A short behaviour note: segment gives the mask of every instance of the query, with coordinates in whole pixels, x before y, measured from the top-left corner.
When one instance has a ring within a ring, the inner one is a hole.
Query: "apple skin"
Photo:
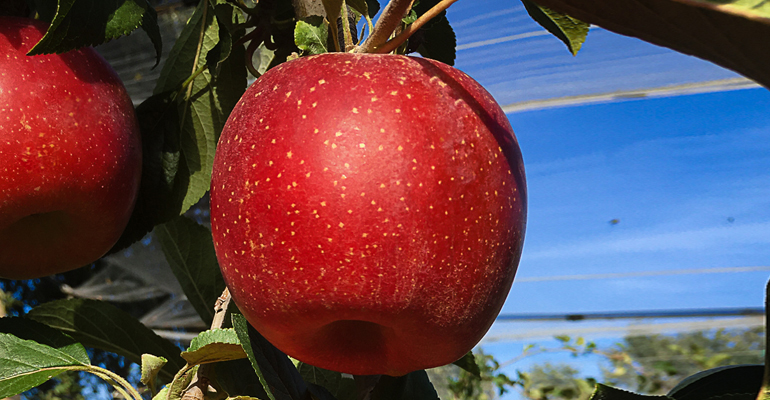
[[[398,375],[455,362],[474,347],[493,323],[510,289],[522,250],[526,216],[526,186],[521,154],[510,124],[489,93],[463,72],[436,61],[402,56],[331,53],[289,61],[267,72],[248,89],[231,114],[219,140],[212,177],[211,198],[212,232],[219,264],[234,301],[249,322],[278,349],[308,364],[353,375]]]
[[[136,200],[141,172],[141,138],[132,103],[119,78],[103,58],[90,47],[57,55],[25,56],[46,32],[47,24],[24,18],[0,17],[0,97],[0,277],[15,279],[35,278],[71,270],[91,263],[106,253],[116,242],[125,228]]]

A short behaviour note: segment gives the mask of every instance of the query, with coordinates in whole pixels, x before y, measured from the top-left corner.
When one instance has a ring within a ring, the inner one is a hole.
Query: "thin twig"
[[[387,42],[389,37],[399,25],[412,4],[412,0],[391,0],[384,8],[381,15],[374,28],[370,33],[369,37],[358,47],[353,51],[357,53],[370,53],[376,48]]]
[[[222,328],[227,309],[231,300],[231,296],[228,288],[226,287],[221,295],[217,299],[215,303],[214,310],[214,317],[211,325],[211,329]]]
[[[345,45],[345,52],[354,47],[352,35],[348,18],[349,18],[346,1],[342,1],[341,15],[340,17],[342,21],[343,34]]]
[[[413,34],[422,27],[429,21],[448,8],[452,4],[459,0],[443,0],[437,4],[420,17],[408,27],[401,32],[395,37],[382,45],[374,48],[372,52],[382,54],[388,53],[396,49],[402,44]]]

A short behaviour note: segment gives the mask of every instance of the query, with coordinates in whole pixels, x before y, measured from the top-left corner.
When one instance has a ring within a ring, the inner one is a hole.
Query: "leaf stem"
[[[413,34],[433,18],[448,8],[452,4],[459,0],[442,0],[424,14],[420,16],[417,20],[401,32],[395,37],[382,45],[374,48],[372,52],[382,54],[388,53],[396,49],[402,44]]]
[[[384,8],[381,15],[374,28],[370,33],[369,37],[359,47],[354,50],[355,53],[372,53],[377,48],[388,41],[388,39],[401,23],[404,16],[411,6],[412,0],[391,0]]]
[[[93,365],[86,365],[82,366],[72,366],[67,368],[67,370],[74,371],[82,371],[91,373],[111,384],[117,391],[127,399],[144,400],[141,395],[126,379],[115,373],[106,369]]]

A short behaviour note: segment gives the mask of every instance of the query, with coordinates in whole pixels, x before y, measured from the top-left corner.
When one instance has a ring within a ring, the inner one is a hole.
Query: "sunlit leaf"
[[[577,54],[586,38],[589,30],[589,24],[567,15],[536,4],[529,0],[522,0],[527,11],[532,18],[552,34],[562,41],[573,55]]]
[[[54,328],[69,335],[84,345],[123,355],[133,362],[141,364],[141,355],[147,353],[161,356],[169,360],[158,376],[165,382],[170,381],[176,372],[184,366],[185,362],[179,355],[180,351],[174,344],[156,334],[133,317],[119,309],[105,302],[85,299],[66,299],[45,303],[32,309],[26,317]]]

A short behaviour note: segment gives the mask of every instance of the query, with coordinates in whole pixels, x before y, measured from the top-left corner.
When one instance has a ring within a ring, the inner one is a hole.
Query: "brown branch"
[[[406,41],[409,37],[422,27],[429,21],[448,8],[452,4],[459,0],[443,0],[437,4],[420,17],[414,22],[392,39],[383,44],[382,46],[376,47],[370,52],[375,53],[384,54],[393,51]]]
[[[405,15],[411,6],[412,0],[391,0],[384,8],[381,15],[374,28],[367,39],[360,46],[353,51],[356,53],[370,53],[383,44],[387,42],[392,33],[397,29]]]

